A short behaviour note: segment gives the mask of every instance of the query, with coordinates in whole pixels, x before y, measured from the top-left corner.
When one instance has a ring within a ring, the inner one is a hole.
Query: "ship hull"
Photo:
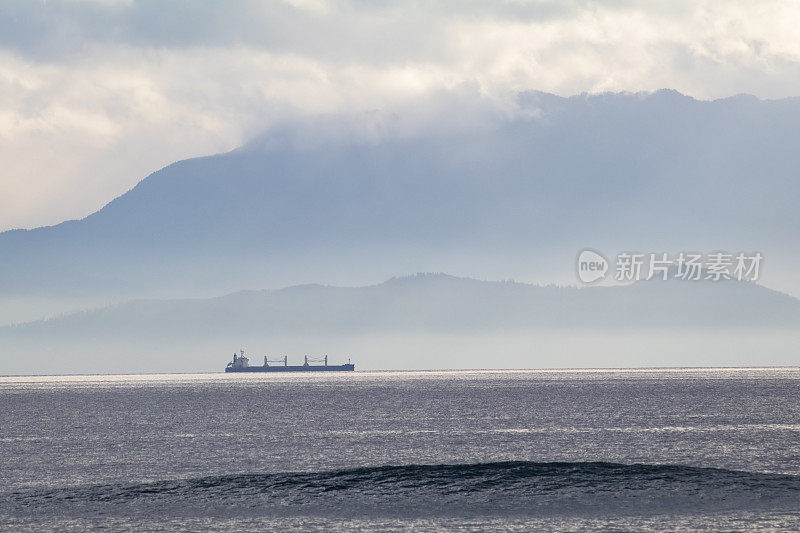
[[[251,366],[239,368],[227,367],[224,372],[234,372],[236,373],[245,372],[249,373],[254,372],[341,372],[354,371],[354,364],[342,364],[344,365],[314,366],[316,365],[284,366]]]

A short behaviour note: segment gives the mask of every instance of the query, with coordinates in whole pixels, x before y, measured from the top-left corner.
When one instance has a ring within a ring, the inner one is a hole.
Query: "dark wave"
[[[620,464],[600,462],[552,463],[519,462],[495,462],[478,464],[385,466],[320,472],[241,474],[129,484],[107,484],[12,493],[7,499],[11,512],[94,513],[157,512],[198,516],[235,515],[276,515],[309,514],[356,516],[498,516],[544,514],[642,514],[738,510],[775,510],[800,512],[800,477],[794,476],[671,465]]]

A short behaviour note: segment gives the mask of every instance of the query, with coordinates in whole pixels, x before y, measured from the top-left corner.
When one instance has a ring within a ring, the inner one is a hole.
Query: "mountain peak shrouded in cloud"
[[[655,91],[667,86],[704,101],[748,92],[764,99],[800,95],[800,51],[795,29],[800,25],[800,10],[793,0],[777,0],[768,4],[725,0],[658,2],[564,2],[559,0],[498,2],[365,2],[337,1],[289,2],[239,2],[234,6],[213,1],[126,2],[14,1],[0,3],[0,159],[4,162],[0,185],[0,229],[29,228],[82,217],[137,183],[143,175],[177,160],[232,150],[268,127],[296,123],[321,114],[360,117],[372,111],[442,115],[449,97],[459,99],[464,87],[474,87],[473,108],[481,102],[505,113],[514,113],[517,93],[536,90],[562,95],[628,91]],[[410,121],[425,129],[430,121]],[[462,114],[453,112],[448,119],[458,121]]]
[[[794,129],[800,118],[800,100],[725,100],[706,102],[668,91],[651,94],[600,94],[565,98],[539,93],[522,94],[519,105],[532,111],[494,119],[490,127],[394,134],[391,117],[375,121],[388,126],[366,137],[345,122],[346,135],[339,135],[336,119],[323,119],[324,127],[314,129],[312,121],[297,131],[285,130],[229,153],[177,162],[153,174],[90,217],[50,227],[0,234],[0,289],[4,294],[130,292],[187,294],[311,282],[356,284],[413,271],[447,271],[485,278],[565,281],[554,272],[572,272],[573,254],[589,245],[608,251],[757,250],[764,253],[771,285],[792,291],[791,279],[777,276],[798,253],[794,229],[800,225],[795,199],[800,196],[800,184],[794,177],[800,162],[800,145]],[[463,115],[476,112],[464,106]]]

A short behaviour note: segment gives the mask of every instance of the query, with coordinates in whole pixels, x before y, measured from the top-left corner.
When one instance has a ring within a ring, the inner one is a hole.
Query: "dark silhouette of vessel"
[[[328,358],[326,354],[323,358],[311,359],[306,354],[303,365],[288,365],[288,359],[287,355],[280,359],[269,360],[265,355],[263,366],[250,366],[248,358],[242,349],[239,354],[234,353],[232,361],[227,364],[224,372],[298,372],[321,371],[325,372],[336,371],[354,371],[355,365],[350,363],[339,365],[328,365]],[[324,363],[321,365],[315,365],[309,364],[310,362],[317,363]],[[283,363],[282,365],[278,364],[271,365],[268,363]]]

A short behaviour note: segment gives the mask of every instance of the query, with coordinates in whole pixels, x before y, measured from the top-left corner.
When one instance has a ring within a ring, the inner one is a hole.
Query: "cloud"
[[[424,113],[446,120],[444,94],[453,93],[461,104],[512,112],[518,91],[539,90],[565,95],[588,91],[650,91],[667,86],[699,98],[715,98],[746,92],[768,99],[800,94],[800,44],[795,35],[800,23],[800,5],[789,0],[664,2],[508,1],[379,2],[296,0],[277,3],[245,2],[231,4],[201,0],[189,2],[81,1],[35,3],[16,0],[0,4],[0,187],[0,229],[38,225],[86,215],[152,171],[177,159],[233,149],[264,129],[321,113],[365,117],[377,109],[389,114]],[[422,117],[404,124],[431,125]]]

